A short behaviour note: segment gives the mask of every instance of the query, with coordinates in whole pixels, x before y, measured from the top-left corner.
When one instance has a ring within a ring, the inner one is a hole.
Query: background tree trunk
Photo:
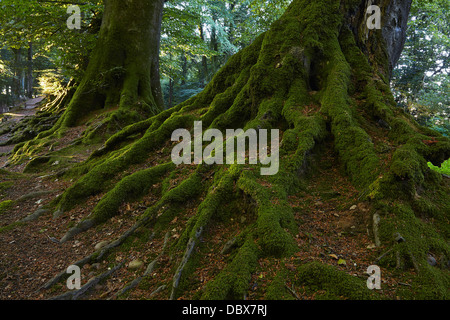
[[[33,46],[31,41],[29,45],[27,52],[27,64],[26,85],[26,96],[31,99],[33,98],[33,50]]]
[[[161,25],[164,0],[131,0],[127,1],[115,0],[106,0],[102,23],[97,44],[91,58],[85,75],[67,110],[64,121],[65,126],[73,126],[84,116],[91,111],[107,107],[119,106],[122,111],[126,112],[134,107],[149,114],[156,114],[163,109],[163,103],[159,71],[159,58]]]
[[[12,50],[14,54],[14,64],[13,68],[14,74],[14,78],[12,88],[13,102],[17,101],[22,95],[23,97],[23,68],[22,53],[22,49],[20,48],[13,49]]]
[[[202,87],[210,80],[208,74],[209,74],[208,67],[208,60],[206,56],[202,56],[202,59],[200,69],[200,73],[201,85]],[[199,28],[200,37],[202,41],[206,41],[205,40],[203,25],[204,24],[200,23]]]

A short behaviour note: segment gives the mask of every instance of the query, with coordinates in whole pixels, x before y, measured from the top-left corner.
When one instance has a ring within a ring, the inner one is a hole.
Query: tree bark
[[[209,82],[208,71],[208,60],[206,56],[202,56],[202,59],[200,69],[200,79],[201,85],[202,87],[206,84],[205,83]],[[200,37],[202,41],[206,41],[205,40],[203,25],[204,24],[200,23],[199,28]]]
[[[106,0],[102,23],[96,47],[92,55],[85,75],[67,110],[64,121],[65,126],[73,126],[90,111],[117,106],[125,112],[133,108],[139,109],[150,115],[155,115],[163,109],[163,102],[159,71],[160,35],[164,0],[131,0],[127,1],[115,0]]]
[[[12,91],[13,99],[14,101],[19,99],[23,94],[23,69],[22,54],[22,50],[23,49],[20,48],[16,49],[12,49],[12,50],[14,54],[14,77],[12,85]]]
[[[29,45],[27,53],[27,64],[26,85],[26,96],[31,99],[33,98],[33,46],[32,42],[29,42]]]

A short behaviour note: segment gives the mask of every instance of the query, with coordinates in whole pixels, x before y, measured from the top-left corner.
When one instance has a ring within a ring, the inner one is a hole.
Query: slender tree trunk
[[[186,54],[182,54],[181,58],[182,62],[182,73],[181,85],[185,85],[186,83],[187,76],[188,70],[188,63],[187,59]]]
[[[208,75],[208,60],[206,56],[202,56],[201,69],[200,67],[201,73],[200,71],[201,85],[204,86],[205,84],[205,82],[209,82]],[[203,26],[202,22],[199,26],[199,31],[201,40],[205,42],[205,39]]]
[[[29,45],[27,55],[27,60],[28,58],[27,64],[26,85],[26,96],[31,99],[33,98],[33,46],[32,42],[29,42]]]
[[[215,74],[218,68],[219,64],[219,57],[218,52],[219,48],[218,37],[216,28],[215,24],[217,23],[217,19],[213,13],[213,24],[211,30],[210,49],[214,51],[216,53],[213,57],[212,55],[211,61],[212,73]]]
[[[21,95],[22,91],[21,90],[22,86],[21,84],[23,71],[22,64],[22,51],[19,47],[19,49],[12,49],[12,50],[14,54],[14,67],[13,71],[14,77],[12,84],[12,92],[13,100],[17,100]]]
[[[173,106],[174,87],[174,81],[171,77],[169,80],[169,89],[168,104],[167,108],[172,108]]]
[[[118,106],[124,112],[133,108],[139,109],[150,115],[158,114],[163,108],[163,100],[160,82],[159,65],[160,37],[164,0],[106,0],[102,23],[96,47],[92,55],[85,75],[67,110],[64,121],[64,126],[73,126],[88,112],[106,107]]]

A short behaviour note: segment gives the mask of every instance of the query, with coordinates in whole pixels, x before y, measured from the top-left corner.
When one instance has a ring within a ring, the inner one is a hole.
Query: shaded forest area
[[[4,0],[0,4],[1,47],[0,56],[0,299],[244,299],[248,300],[273,299],[449,299],[450,280],[450,139],[450,38],[450,3],[446,1],[376,1],[383,14],[383,30],[369,30],[366,23],[368,0],[344,0],[335,2],[302,0],[128,1],[72,1],[81,8],[81,29],[68,29],[68,3]],[[175,143],[170,134],[183,127],[194,132],[194,121],[202,121],[205,129],[278,129],[281,133],[279,174],[272,176],[259,176],[261,165],[174,164],[170,155]],[[368,267],[375,264],[382,268],[382,290],[369,290],[366,285]],[[78,290],[67,290],[67,266],[76,265],[82,270],[82,287]]]

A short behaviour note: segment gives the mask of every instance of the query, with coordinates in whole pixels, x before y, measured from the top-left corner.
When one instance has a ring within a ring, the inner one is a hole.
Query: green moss
[[[104,222],[116,214],[120,205],[126,201],[129,202],[136,200],[146,194],[152,186],[157,183],[162,176],[169,171],[174,169],[175,165],[172,163],[168,163],[163,165],[159,165],[155,167],[136,172],[136,173],[124,178],[109,192],[104,196],[94,209],[93,214],[88,218],[94,220],[96,224]]]
[[[283,256],[288,255],[294,251],[296,246],[291,234],[286,231],[295,232],[295,225],[293,211],[286,201],[287,193],[283,185],[274,185],[271,189],[261,186],[252,175],[252,173],[244,172],[238,181],[238,185],[241,190],[255,200],[257,205],[257,216],[255,234],[255,238],[265,254],[277,256]]]
[[[427,164],[425,160],[416,151],[411,145],[406,145],[398,149],[397,149],[393,156],[390,170],[397,178],[405,180],[406,179],[410,180],[414,183],[419,185],[424,182],[424,175],[423,173],[424,169],[427,169]]]
[[[161,229],[177,215],[181,211],[180,206],[184,207],[186,202],[197,198],[208,186],[202,183],[204,169],[200,165],[196,171],[178,185],[175,187],[164,193],[160,200],[155,204],[147,209],[140,218],[140,220],[154,221],[155,217],[158,216],[158,220],[154,224],[155,229]],[[182,237],[186,240],[185,244],[186,246],[187,240],[186,239],[192,229],[189,225],[192,225],[196,219],[188,221],[188,226],[186,227]],[[180,239],[179,243],[184,243]]]
[[[268,287],[266,293],[264,297],[265,300],[295,300],[295,298],[290,294],[286,288],[287,274],[287,270],[283,270],[279,272],[278,271],[275,277]]]
[[[256,269],[259,251],[252,239],[248,239],[239,250],[232,262],[227,265],[224,270],[217,275],[214,280],[208,283],[201,298],[205,300],[245,299],[244,298],[247,292],[252,273]]]
[[[128,149],[118,151],[114,156],[110,156],[101,163],[95,166],[84,176],[65,192],[60,202],[59,209],[64,211],[69,210],[80,201],[91,195],[97,194],[105,189],[110,184],[110,180],[118,174],[132,165],[141,163],[147,159],[149,153],[163,144],[170,138],[173,131],[180,128],[187,127],[193,124],[193,116],[173,115],[165,121],[159,128],[153,131],[149,130],[144,136],[133,144]]]
[[[303,286],[312,293],[321,290],[326,292],[319,298],[330,300],[340,299],[361,300],[376,299],[377,297],[368,289],[365,281],[339,270],[332,266],[326,265],[317,262],[313,262],[308,264],[300,266],[297,271],[297,279],[295,283],[300,286]]]
[[[398,267],[409,269],[414,268],[419,275],[413,279],[412,289],[402,291],[406,298],[423,299],[448,299],[449,295],[449,284],[450,276],[446,264],[450,257],[450,247],[447,240],[449,236],[437,231],[448,224],[446,217],[442,217],[442,220],[436,220],[433,224],[429,222],[427,223],[420,219],[409,205],[405,204],[394,204],[390,210],[391,214],[387,216],[383,216],[380,225],[380,239],[385,242],[392,243],[395,235],[400,234],[405,241],[395,245],[393,253],[383,258],[380,262],[380,266],[393,267]],[[433,267],[427,263],[428,254],[432,254],[437,257],[438,265]],[[401,259],[399,267],[396,252],[398,253]]]
[[[10,231],[14,229],[24,225],[24,223],[20,222],[15,222],[11,224],[3,227],[0,227],[0,234],[6,232]]]
[[[429,168],[439,173],[444,174],[450,176],[450,159],[449,159],[441,165],[441,167],[434,166],[430,161],[428,164]]]
[[[5,181],[0,183],[0,195],[3,194],[14,185],[14,181]]]
[[[11,200],[7,200],[0,203],[0,215],[4,213],[8,210],[13,206],[15,202]]]

